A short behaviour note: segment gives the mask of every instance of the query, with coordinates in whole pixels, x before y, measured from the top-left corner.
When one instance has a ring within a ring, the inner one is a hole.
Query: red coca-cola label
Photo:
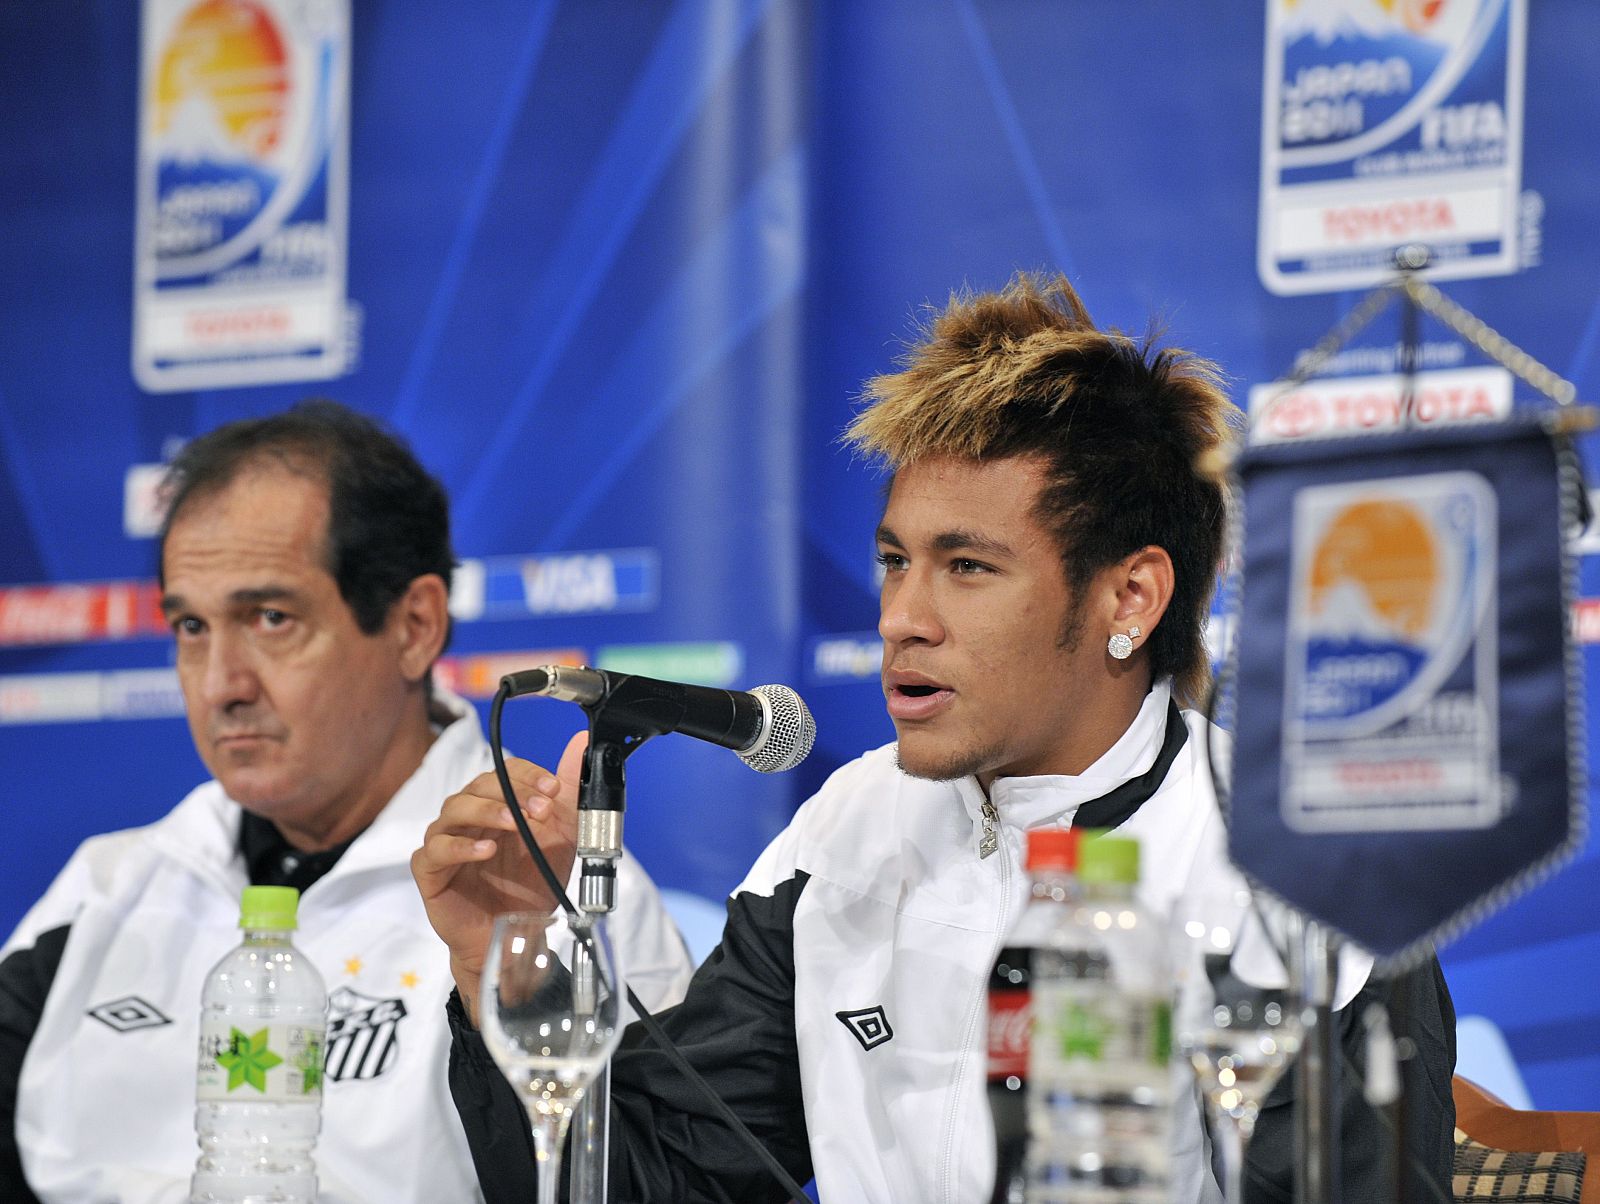
[[[1025,1078],[1027,1073],[1031,1022],[1030,993],[1025,990],[991,990],[988,994],[987,1060],[988,1080],[995,1081],[1014,1076]]]

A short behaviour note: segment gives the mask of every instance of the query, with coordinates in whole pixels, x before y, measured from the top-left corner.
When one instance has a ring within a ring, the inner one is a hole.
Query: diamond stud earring
[[[1132,653],[1134,646],[1133,641],[1141,635],[1141,629],[1137,626],[1132,626],[1126,634],[1118,633],[1113,635],[1109,638],[1107,648],[1110,656],[1118,660],[1126,660]]]

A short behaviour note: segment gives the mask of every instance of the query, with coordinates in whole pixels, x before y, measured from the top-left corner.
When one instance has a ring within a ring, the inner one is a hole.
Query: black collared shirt
[[[332,869],[355,838],[328,849],[316,852],[304,852],[293,847],[271,821],[246,811],[243,816],[239,846],[245,859],[249,880],[252,885],[290,886],[302,892]]]

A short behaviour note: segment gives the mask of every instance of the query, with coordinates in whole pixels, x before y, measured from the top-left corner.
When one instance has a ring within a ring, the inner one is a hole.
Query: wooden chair
[[[1600,1204],[1600,1112],[1519,1111],[1466,1079],[1456,1075],[1453,1084],[1457,1128],[1479,1146],[1489,1147],[1495,1153],[1488,1157],[1469,1144],[1457,1144],[1455,1192],[1457,1201],[1573,1199],[1582,1204]],[[1534,1162],[1520,1155],[1585,1155],[1583,1166],[1573,1158],[1546,1158]],[[1529,1194],[1523,1196],[1506,1190],[1517,1185],[1498,1181],[1520,1177]],[[1575,1175],[1577,1180],[1562,1179],[1562,1194],[1544,1194],[1555,1190],[1554,1176]]]

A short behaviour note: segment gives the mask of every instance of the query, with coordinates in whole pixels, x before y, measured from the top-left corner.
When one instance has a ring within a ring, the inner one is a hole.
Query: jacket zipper
[[[992,801],[985,797],[980,808],[983,821],[983,829],[979,845],[979,859],[986,859],[998,850],[998,813]]]
[[[1000,883],[1000,899],[995,935],[987,960],[980,968],[979,993],[969,1016],[952,1097],[951,1113],[947,1119],[947,1132],[939,1180],[944,1186],[944,1200],[954,1202],[957,1185],[951,1173],[957,1134],[956,1118],[960,1105],[960,1071],[974,1054],[975,1035],[984,1031],[983,1021],[987,1007],[986,987],[988,967],[992,965],[1005,941],[1009,922],[1010,900],[1010,859],[1004,856],[997,864]],[[998,814],[992,802],[985,798],[982,808],[985,827],[979,850],[980,861],[999,849]]]

